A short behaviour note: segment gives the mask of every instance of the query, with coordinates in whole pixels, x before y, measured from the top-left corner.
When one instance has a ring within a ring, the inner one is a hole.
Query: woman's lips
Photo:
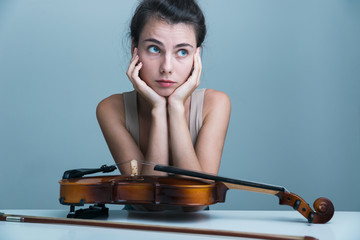
[[[176,82],[174,82],[170,80],[159,80],[155,81],[158,82],[160,86],[165,87],[170,87]]]

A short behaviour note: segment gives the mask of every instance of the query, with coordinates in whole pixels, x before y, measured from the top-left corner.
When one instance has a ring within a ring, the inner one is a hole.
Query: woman
[[[229,121],[231,108],[230,100],[225,93],[211,89],[198,90],[202,68],[200,53],[200,49],[206,34],[206,28],[203,13],[194,0],[143,0],[138,6],[132,19],[130,29],[132,41],[132,57],[126,74],[134,87],[134,91],[110,96],[99,103],[97,110],[97,117],[104,136],[114,159],[121,173],[125,175],[130,174],[129,160],[134,159],[157,164],[172,165],[177,167],[215,174],[218,173],[221,157]],[[166,175],[166,173],[155,172],[152,165],[140,165],[139,170],[141,175]]]

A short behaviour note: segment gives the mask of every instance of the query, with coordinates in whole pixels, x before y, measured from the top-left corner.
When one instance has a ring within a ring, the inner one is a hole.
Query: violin
[[[65,172],[62,180],[59,181],[60,187],[60,196],[59,200],[61,204],[70,205],[72,213],[75,206],[82,206],[85,204],[120,204],[143,205],[195,207],[211,205],[216,203],[225,202],[226,192],[230,189],[236,189],[256,192],[274,195],[278,197],[280,205],[288,205],[305,217],[309,223],[326,223],[331,219],[335,211],[332,202],[326,198],[319,198],[313,203],[314,210],[299,196],[288,191],[283,187],[227,178],[209,174],[186,170],[170,166],[159,165],[155,165],[154,170],[165,172],[177,175],[161,176],[143,176],[139,175],[129,176],[120,175],[106,176],[82,177],[86,172],[108,172],[112,171],[117,167],[104,165],[99,170],[70,170]]]

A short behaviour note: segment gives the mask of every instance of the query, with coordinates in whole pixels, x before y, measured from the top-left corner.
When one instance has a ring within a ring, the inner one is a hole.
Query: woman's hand
[[[174,104],[184,104],[185,102],[188,98],[200,84],[200,80],[202,68],[202,64],[200,54],[200,47],[198,47],[194,55],[194,61],[193,70],[186,82],[185,82],[179,87],[169,96],[168,100],[169,104],[173,105]]]
[[[140,69],[142,68],[142,62],[139,61],[139,57],[137,53],[139,51],[135,47],[134,52],[127,71],[127,75],[133,85],[134,89],[145,98],[145,100],[151,104],[153,108],[156,107],[161,106],[165,106],[166,104],[166,99],[163,97],[159,95],[142,80],[139,76]]]

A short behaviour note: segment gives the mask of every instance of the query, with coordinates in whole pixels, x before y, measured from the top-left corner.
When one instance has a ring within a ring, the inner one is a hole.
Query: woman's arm
[[[97,118],[105,139],[112,155],[121,173],[125,175],[131,175],[129,161],[134,159],[142,161],[152,162],[151,163],[168,165],[168,129],[163,127],[166,126],[166,108],[153,108],[152,113],[153,117],[150,126],[149,141],[145,156],[140,149],[131,135],[126,128],[123,97],[120,93],[109,97],[100,102],[97,108]],[[154,174],[161,175],[167,173],[153,172],[153,166],[142,165],[140,161],[139,168],[139,174],[146,175]]]
[[[198,136],[195,148],[193,146],[187,123],[185,116],[185,112],[183,108],[178,106],[169,113],[169,126],[173,165],[181,168],[210,173],[217,174],[219,169],[223,148],[230,118],[231,106],[229,97],[224,93],[211,89],[207,89],[205,92],[203,110],[203,124]]]
[[[98,105],[96,111],[97,119],[107,144],[115,162],[117,164],[118,168],[122,174],[126,175],[130,175],[130,163],[123,164],[133,159],[145,160],[143,155],[133,138],[126,128],[125,121],[125,113],[123,101],[123,97],[120,93],[109,97],[101,101]]]
[[[162,107],[153,107],[151,110],[151,121],[148,141],[146,153],[145,160],[146,161],[152,164],[160,164],[169,165],[169,153],[168,134],[167,119],[167,115],[166,106]],[[154,165],[143,165],[141,173],[143,175],[167,175],[166,173],[162,173],[153,170]]]

